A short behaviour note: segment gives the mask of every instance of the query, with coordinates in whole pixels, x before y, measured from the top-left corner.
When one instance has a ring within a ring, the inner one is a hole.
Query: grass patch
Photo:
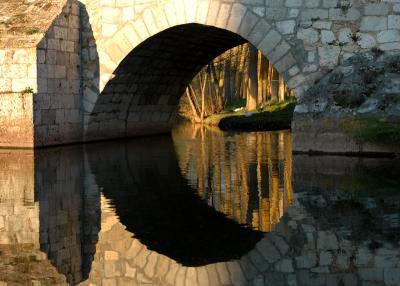
[[[246,106],[246,99],[237,99],[233,101],[225,106],[224,109],[225,112],[233,112],[234,109],[239,108],[245,106]]]
[[[293,116],[293,112],[296,105],[296,101],[290,101],[290,102],[266,104],[264,107],[253,111],[251,116],[246,116],[246,111],[242,110],[238,112],[233,112],[229,111],[216,114],[210,116],[205,120],[205,124],[217,126],[218,125],[222,130],[273,130],[290,129]]]
[[[28,35],[33,35],[39,32],[39,29],[37,28],[31,28],[25,32],[27,36]]]
[[[379,144],[400,144],[400,124],[393,122],[389,122],[385,120],[372,117],[360,117],[353,119],[346,119],[344,123],[344,129],[348,132],[355,136],[358,141]]]

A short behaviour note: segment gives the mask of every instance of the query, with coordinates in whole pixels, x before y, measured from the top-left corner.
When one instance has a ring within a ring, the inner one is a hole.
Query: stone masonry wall
[[[119,75],[121,64],[129,58],[132,66],[145,67],[149,65],[149,55],[135,54],[136,47],[169,28],[173,26],[191,23],[206,24],[236,33],[249,41],[261,50],[283,76],[291,88],[295,89],[299,98],[305,95],[307,90],[325,75],[354,55],[367,52],[375,48],[387,53],[398,53],[400,49],[399,27],[400,15],[400,5],[397,1],[337,0],[238,1],[227,2],[212,0],[150,1],[96,1],[97,5],[93,5],[94,1],[84,1],[96,44],[98,58],[83,64],[85,68],[97,61],[100,71],[98,76],[89,80],[84,79],[83,99],[85,134],[89,133],[85,140],[90,140],[96,131],[90,125],[92,115],[96,113],[96,105],[99,99],[104,105],[103,90],[114,77]],[[171,102],[151,108],[151,119],[144,118],[137,120],[131,129],[120,133],[133,136],[138,130],[150,128],[163,111]],[[154,73],[145,77],[154,80],[155,92],[161,96],[172,93],[162,86],[162,82],[154,79]],[[113,118],[105,118],[96,124],[100,126],[113,126],[112,130],[116,130],[118,125]],[[140,95],[143,90],[140,86],[132,90],[128,79],[124,90],[129,90],[129,94]],[[139,110],[146,110],[146,103],[133,103],[132,110],[134,115]],[[184,81],[185,74],[172,76],[170,82]],[[83,45],[83,52],[94,55],[90,48]],[[174,61],[174,51],[169,58]],[[115,99],[110,99],[109,104],[113,104]],[[180,89],[178,93],[178,97],[183,93]],[[95,75],[93,71],[87,74]]]
[[[12,78],[11,85],[6,92],[18,92],[29,84],[37,94],[34,105],[35,146],[49,145],[95,139],[89,133],[102,131],[101,126],[106,126],[101,138],[107,138],[134,135],[152,125],[165,124],[160,118],[165,109],[173,110],[174,100],[168,100],[147,110],[143,120],[132,124],[132,128],[122,128],[126,132],[113,132],[121,128],[114,118],[107,117],[95,124],[100,126],[96,131],[90,126],[98,101],[102,100],[102,93],[107,84],[118,74],[120,64],[125,60],[132,60],[131,64],[140,67],[148,66],[150,58],[145,54],[135,54],[135,49],[153,36],[157,40],[161,32],[169,28],[194,23],[210,26],[235,33],[255,45],[271,61],[300,99],[305,96],[308,89],[324,76],[353,56],[365,53],[373,49],[382,51],[387,54],[398,54],[400,50],[400,3],[396,0],[286,0],[256,1],[240,0],[235,1],[207,0],[167,0],[163,1],[145,0],[82,0],[78,10],[78,3],[70,0],[48,29],[44,38],[37,46],[37,89],[27,70],[20,74],[20,68],[7,68],[6,72],[14,70],[18,75]],[[138,77],[138,81],[152,80],[155,95],[162,96],[168,94],[173,98],[183,95],[180,88],[173,93],[155,76],[157,69],[143,77]],[[198,57],[194,50],[178,47],[166,57],[166,66],[159,66],[159,70],[168,70],[182,51],[187,53],[186,59],[176,66],[184,71],[185,62]],[[21,41],[28,50],[34,48],[35,42],[30,43],[31,35],[19,33],[20,41],[11,36],[12,29],[7,28],[0,37],[1,48],[6,47],[4,39],[13,38],[13,43]],[[184,86],[185,78],[190,77],[190,73],[175,74],[169,78],[162,78],[167,82],[180,82]],[[143,87],[129,89],[130,79],[119,86],[132,95],[143,93]],[[0,64],[6,59],[10,65],[18,62],[19,56],[11,57],[2,50],[0,54]],[[151,103],[137,102],[130,106],[136,113]],[[0,77],[3,88],[11,83],[3,68]],[[155,52],[163,50],[163,45],[154,46]],[[7,17],[6,23],[11,26],[16,24]],[[152,133],[160,133],[160,128],[153,127]],[[108,103],[112,104],[117,99],[110,97]],[[6,4],[1,3],[0,11],[4,11]],[[40,9],[32,5],[26,9]],[[35,70],[32,66],[29,73],[34,74]],[[210,55],[218,50],[210,49]],[[202,62],[197,61],[200,70]],[[80,21],[83,26],[79,33]],[[183,35],[189,39],[193,35]],[[226,45],[225,50],[231,47]]]
[[[70,0],[66,4],[60,14],[55,20],[45,35],[44,39],[38,44],[37,53],[38,87],[34,102],[35,146],[60,144],[80,141],[82,137],[81,126],[81,108],[80,85],[81,80],[80,45],[80,16],[79,6],[76,1]]]
[[[0,127],[0,144],[4,146],[33,147],[33,134],[34,130],[32,109],[33,107],[33,97],[32,93],[36,90],[37,86],[36,77],[37,77],[36,66],[36,52],[34,48],[24,49],[11,49],[0,49]]]

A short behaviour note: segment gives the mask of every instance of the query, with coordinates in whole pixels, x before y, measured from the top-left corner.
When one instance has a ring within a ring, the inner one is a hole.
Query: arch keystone
[[[247,9],[244,5],[235,3],[237,4],[233,4],[231,13],[230,14],[229,21],[228,19],[227,29],[233,32],[237,33],[241,24],[242,20],[244,19],[244,15],[246,14]]]

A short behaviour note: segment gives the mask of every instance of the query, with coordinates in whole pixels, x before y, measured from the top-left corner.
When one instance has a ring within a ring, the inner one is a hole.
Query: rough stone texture
[[[296,108],[295,119],[293,126],[294,142],[294,150],[299,151],[305,151],[314,150],[332,152],[399,152],[398,146],[377,145],[363,142],[357,139],[348,126],[355,116],[366,116],[373,117],[390,122],[400,122],[400,70],[399,63],[400,59],[398,55],[389,55],[377,50],[367,53],[351,57],[322,79],[301,98]],[[377,38],[381,40],[390,35],[385,33]]]
[[[1,104],[0,113],[0,145],[4,147],[27,147],[31,148],[34,147],[33,141],[34,135],[34,128],[32,111],[33,107],[33,93],[0,93],[0,100]]]
[[[80,141],[82,137],[81,95],[80,90],[81,79],[80,46],[80,24],[78,3],[74,1],[68,1],[64,7],[61,14],[57,17],[39,44],[37,50],[37,92],[34,98],[34,106],[35,146],[51,145],[68,143]]]
[[[28,84],[39,97],[33,103],[35,137],[31,145],[38,146],[137,135],[168,132],[176,110],[177,98],[182,95],[188,81],[206,62],[204,51],[211,57],[232,47],[239,36],[257,46],[271,60],[291,88],[295,89],[300,99],[315,82],[355,54],[365,53],[375,48],[390,53],[398,53],[400,49],[398,35],[400,19],[398,3],[391,1],[379,3],[358,0],[350,1],[255,1],[241,0],[224,2],[219,0],[166,1],[116,1],[90,0],[58,2],[38,0],[28,2],[14,0],[0,3],[1,21],[0,59],[11,49],[20,46],[11,43],[24,42],[20,47],[37,49],[37,60],[26,75],[23,66],[12,69],[16,76],[10,86],[10,78],[0,73],[1,86],[6,93],[19,92]],[[38,23],[38,33],[25,31],[34,24],[33,19]],[[194,30],[193,23],[206,26]],[[180,32],[172,37],[169,28]],[[202,40],[219,36],[212,42]],[[199,54],[193,52],[194,45],[199,50]],[[6,14],[8,10],[14,11],[11,15]],[[24,15],[20,22],[18,15]],[[130,63],[130,70],[125,66]],[[309,111],[310,116],[316,113]]]
[[[66,4],[67,0],[36,0],[32,1],[10,0],[0,2],[0,49],[21,48],[29,48],[37,45],[53,21],[59,13],[61,8]]]

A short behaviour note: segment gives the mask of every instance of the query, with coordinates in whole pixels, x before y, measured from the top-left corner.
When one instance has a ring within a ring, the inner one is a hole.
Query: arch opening
[[[243,37],[227,30],[200,24],[184,24],[167,29],[149,38],[140,44],[125,57],[114,72],[113,77],[106,85],[98,98],[88,121],[86,136],[86,141],[123,137],[168,133],[173,125],[178,109],[180,99],[186,88],[198,72],[207,64],[222,53],[247,42]]]

